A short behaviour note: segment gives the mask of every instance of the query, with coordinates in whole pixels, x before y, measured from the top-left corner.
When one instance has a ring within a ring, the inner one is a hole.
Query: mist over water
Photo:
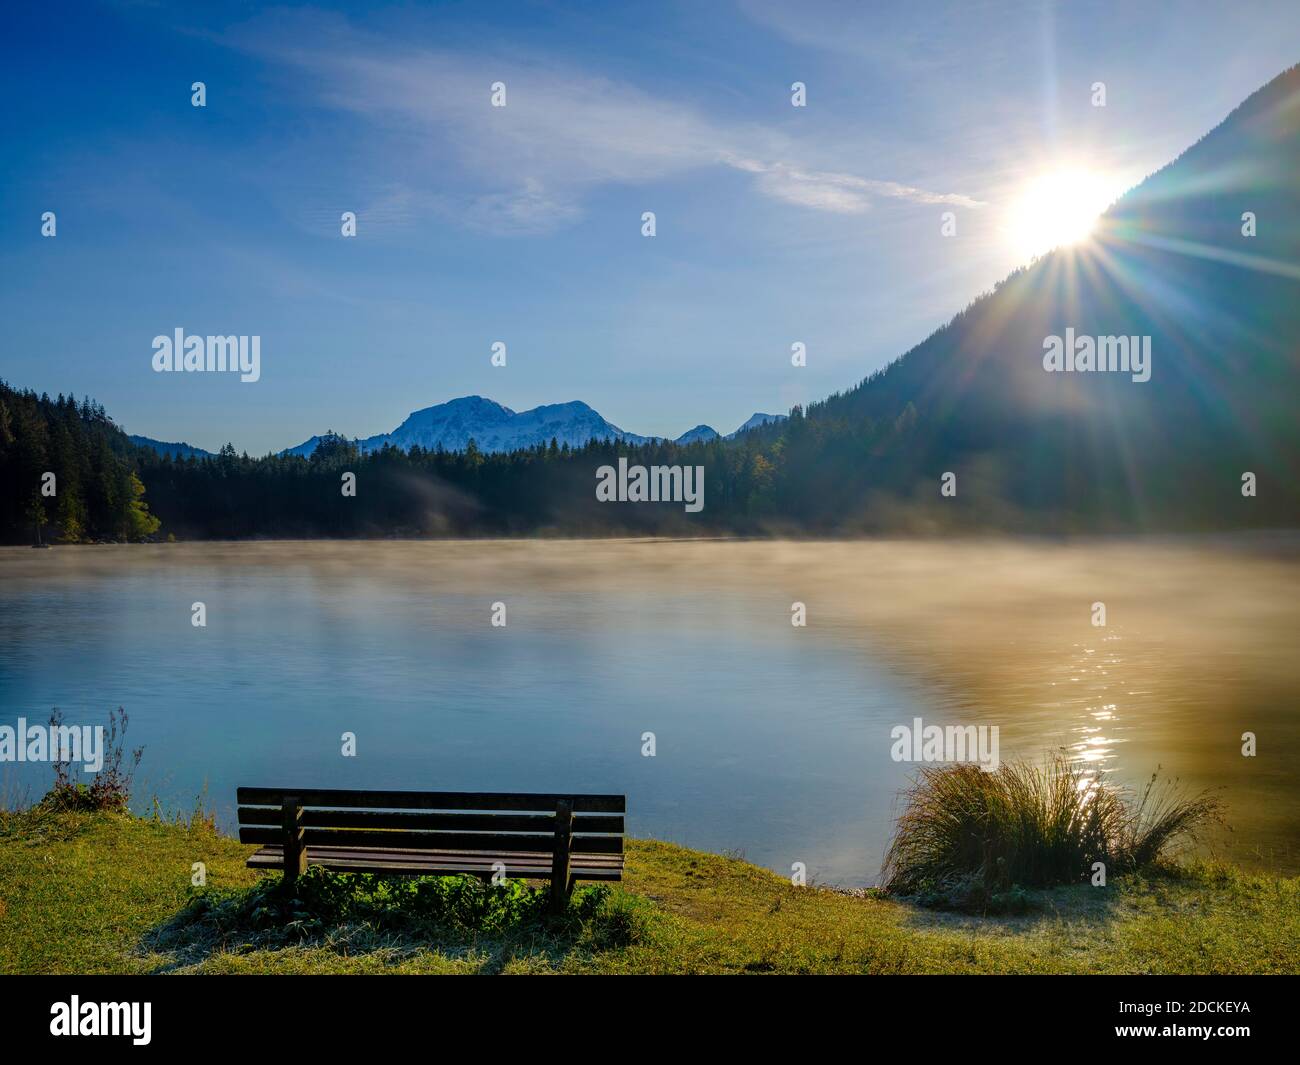
[[[1195,789],[1221,786],[1233,832],[1215,843],[1220,853],[1246,865],[1300,871],[1300,673],[1300,538],[1276,537],[1158,540],[890,542],[652,541],[288,542],[0,549],[0,724],[44,722],[55,705],[75,724],[106,723],[109,707],[126,707],[129,745],[144,745],[135,805],[190,809],[199,793],[229,829],[238,784],[430,789],[626,791],[631,832],[743,855],[784,873],[804,861],[811,879],[851,885],[874,884],[910,765],[892,762],[890,729],[920,716],[927,724],[998,725],[1002,760],[1063,749],[1097,776],[1139,788],[1157,767]],[[52,776],[47,764],[0,766],[6,797],[38,799]],[[1257,734],[1258,757],[1241,757],[1241,733]],[[357,734],[357,758],[341,757],[341,733]],[[807,604],[807,628],[791,627],[793,602]],[[207,628],[191,626],[191,603],[206,604]],[[494,602],[506,603],[508,625],[491,627]],[[1092,626],[1092,603],[1105,602],[1107,626]],[[642,757],[643,733],[655,733],[656,757]]]

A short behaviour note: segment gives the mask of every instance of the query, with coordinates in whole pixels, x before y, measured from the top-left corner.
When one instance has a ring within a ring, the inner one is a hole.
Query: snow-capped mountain
[[[362,452],[380,450],[386,443],[405,451],[416,445],[427,450],[464,451],[471,437],[483,452],[505,452],[549,444],[551,440],[577,448],[594,439],[616,440],[632,444],[644,444],[661,438],[628,433],[602,417],[597,411],[581,401],[543,405],[519,413],[482,396],[467,396],[413,412],[394,431],[358,440]],[[673,441],[683,445],[717,438],[720,434],[710,426],[701,423]],[[758,426],[785,419],[784,415],[756,413],[725,439],[729,439]],[[308,457],[314,452],[322,438],[318,435],[280,454]]]
[[[392,431],[357,440],[362,452],[377,451],[387,443],[404,451],[416,445],[428,450],[464,451],[471,437],[483,452],[505,452],[548,444],[553,440],[577,448],[594,439],[616,440],[632,444],[642,444],[664,439],[625,431],[604,418],[583,401],[543,405],[519,413],[482,396],[467,396],[415,411]],[[132,441],[172,457],[211,457],[211,453],[185,443],[170,443],[133,435]],[[713,427],[701,423],[672,441],[680,445],[711,441],[721,436]],[[785,419],[784,415],[756,413],[726,439],[731,439],[758,426]],[[322,435],[314,435],[299,445],[279,452],[283,455],[310,456],[322,442]]]
[[[547,444],[554,438],[560,445],[581,446],[593,439],[613,439],[635,444],[648,442],[650,438],[627,432],[609,422],[588,405],[579,401],[539,406],[519,413],[482,396],[469,396],[415,411],[390,433],[375,435],[358,441],[362,452],[377,450],[388,444],[405,451],[418,444],[423,449],[465,450],[471,438],[483,452],[505,452]],[[284,453],[309,456],[321,440],[318,435]]]

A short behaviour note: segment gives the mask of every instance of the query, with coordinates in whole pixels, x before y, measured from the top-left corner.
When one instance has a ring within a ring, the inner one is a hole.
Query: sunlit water
[[[1233,832],[1216,843],[1225,857],[1266,868],[1300,870],[1300,549],[1290,536],[1248,540],[1042,543],[412,542],[219,544],[0,550],[0,724],[45,720],[56,705],[72,723],[99,723],[119,704],[130,714],[129,743],[146,748],[136,779],[137,806],[191,809],[198,795],[230,827],[237,784],[468,790],[626,792],[631,832],[744,856],[786,873],[800,861],[814,880],[860,886],[876,881],[901,789],[915,767],[890,760],[892,727],[912,723],[998,725],[1003,760],[1063,749],[1097,776],[1139,788],[1157,767],[1195,788],[1222,787]],[[7,800],[39,797],[50,780],[49,766],[0,766]],[[791,626],[792,603],[806,603],[807,627]],[[1242,757],[1242,734],[1257,734],[1258,756]],[[342,733],[356,733],[356,757],[341,756]],[[207,627],[191,625],[192,603],[206,604]],[[1107,626],[1094,627],[1092,603],[1105,602]],[[495,602],[506,604],[506,626],[491,626]],[[644,757],[645,733],[654,733],[655,756]]]

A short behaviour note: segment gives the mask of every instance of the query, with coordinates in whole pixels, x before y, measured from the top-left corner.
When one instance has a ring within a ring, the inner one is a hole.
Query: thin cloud
[[[865,212],[876,198],[890,198],[925,204],[949,205],[975,209],[985,206],[983,202],[964,195],[935,193],[895,182],[866,179],[851,174],[805,170],[782,163],[767,164],[754,160],[730,159],[727,165],[758,175],[758,186],[764,193],[786,202],[825,211],[854,214]]]
[[[979,208],[980,202],[964,195],[934,192],[894,182],[807,168],[790,162],[791,146],[767,128],[719,123],[684,105],[646,93],[631,85],[530,59],[495,59],[429,49],[395,48],[393,42],[363,35],[335,19],[297,18],[290,33],[280,21],[273,28],[256,20],[229,37],[227,42],[301,76],[323,105],[361,116],[386,135],[398,138],[405,162],[424,158],[423,170],[438,173],[439,193],[409,193],[453,211],[468,225],[504,233],[544,232],[575,221],[587,192],[601,185],[641,183],[720,166],[754,175],[757,192],[782,203],[825,212],[858,215],[882,198]],[[490,107],[489,86],[498,80],[506,85],[507,107]],[[448,195],[446,177],[457,176],[474,192]]]

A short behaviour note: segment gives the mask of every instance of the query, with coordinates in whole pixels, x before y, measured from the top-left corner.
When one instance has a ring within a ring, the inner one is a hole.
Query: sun
[[[1007,232],[1009,243],[1025,261],[1059,247],[1068,247],[1087,239],[1093,230],[1099,217],[1124,190],[1124,182],[1113,175],[1087,168],[1067,167],[1041,173],[1026,184],[1013,203],[1008,214]]]

